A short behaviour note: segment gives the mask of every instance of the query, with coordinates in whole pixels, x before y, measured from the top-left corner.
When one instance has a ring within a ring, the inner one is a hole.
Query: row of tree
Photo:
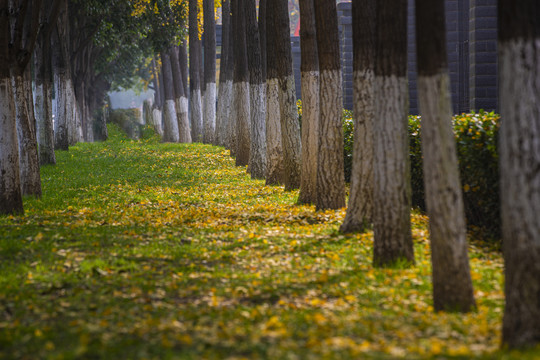
[[[337,209],[345,206],[345,185],[343,176],[342,93],[336,1],[332,0],[300,0],[303,108],[301,126],[298,120],[293,74],[287,0],[260,0],[258,15],[255,0],[222,0],[223,30],[219,91],[216,105],[215,62],[215,1],[202,1],[204,30],[200,26],[200,1],[162,0],[90,0],[0,0],[0,213],[22,212],[21,194],[40,195],[39,164],[54,163],[54,147],[62,149],[77,141],[106,137],[103,115],[93,122],[107,90],[114,84],[128,85],[140,60],[150,56],[156,97],[150,120],[168,142],[200,141],[225,146],[253,178],[265,178],[267,184],[284,184],[286,190],[300,188],[299,203],[314,203],[317,209]],[[374,265],[414,264],[410,216],[411,200],[407,130],[407,1],[354,0],[353,10],[355,144],[349,204],[341,232],[362,231],[372,223],[374,234]],[[503,123],[501,130],[501,169],[507,300],[502,341],[514,347],[539,342],[540,230],[535,217],[540,201],[538,133],[540,116],[537,104],[539,97],[539,7],[534,0],[500,0],[501,91]],[[422,140],[426,194],[432,250],[434,309],[468,311],[475,308],[467,251],[466,234],[455,142],[452,132],[448,69],[446,56],[444,0],[416,0],[419,88],[422,117]],[[59,100],[54,132],[51,111],[52,80]],[[185,43],[186,18],[189,24],[189,44]],[[32,75],[36,91],[32,95]],[[204,31],[204,57],[201,38]]]

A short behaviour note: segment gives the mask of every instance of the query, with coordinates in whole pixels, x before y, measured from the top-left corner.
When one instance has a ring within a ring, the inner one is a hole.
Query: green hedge
[[[481,230],[486,237],[500,239],[500,217],[498,160],[497,149],[497,133],[499,125],[499,118],[497,114],[480,111],[476,113],[458,115],[453,118],[453,125],[456,138],[461,179],[463,188],[465,211],[469,229]],[[413,205],[425,211],[421,144],[420,137],[421,131],[420,116],[409,116],[409,127],[411,170],[412,200]],[[352,162],[353,128],[352,112],[344,110],[343,116],[345,172],[346,180],[350,180]]]
[[[487,238],[500,239],[500,216],[499,179],[497,145],[499,122],[499,115],[492,112],[482,111],[475,113],[457,115],[453,117],[453,124],[457,147],[461,180],[463,190],[465,211],[469,229],[481,232]],[[420,138],[421,132],[420,116],[410,115],[408,125],[410,144],[412,205],[425,211],[421,142]],[[350,182],[352,166],[353,134],[354,136],[352,111],[343,110],[344,153],[345,175],[346,181]],[[302,105],[300,99],[297,103],[300,121],[302,114]]]

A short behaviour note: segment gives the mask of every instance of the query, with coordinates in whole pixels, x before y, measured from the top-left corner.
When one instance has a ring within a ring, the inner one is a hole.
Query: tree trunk
[[[317,47],[314,0],[300,0],[299,3],[301,15],[300,19],[301,63],[301,83],[302,105],[301,137],[302,143],[302,161],[300,190],[298,202],[301,204],[315,204],[317,199],[317,170],[319,147],[319,132],[318,134],[320,112],[319,101],[319,65]]]
[[[187,40],[185,37],[178,47],[178,55],[180,67],[182,75],[185,96],[189,99],[189,94],[188,71],[188,63],[187,44]]]
[[[155,58],[153,58],[152,61],[153,83],[154,91],[154,101],[152,107],[151,125],[153,126],[154,130],[160,137],[162,140],[164,135],[162,125],[162,114],[161,110],[162,106],[162,100],[160,87],[162,86],[159,79],[159,74]]]
[[[163,142],[179,142],[178,122],[175,104],[172,72],[170,58],[166,51],[162,51],[161,54],[163,78],[163,83],[165,94],[163,112],[163,125],[164,131]]]
[[[503,321],[502,339],[504,344],[510,347],[531,347],[540,344],[540,229],[538,218],[540,211],[540,141],[540,59],[540,8],[537,0],[525,0],[519,1],[499,0],[499,62],[501,111],[500,152],[501,196],[503,251],[505,263],[505,294],[506,300]]]
[[[320,90],[319,148],[317,175],[317,193],[316,208],[320,210],[327,209],[338,209],[345,206],[345,187],[343,149],[342,112],[343,107],[342,86],[342,79],[340,61],[337,10],[336,2],[332,0],[314,0],[318,54],[320,73]]]
[[[214,0],[203,0],[204,32],[204,80],[205,84],[204,107],[204,143],[215,143],[214,137],[216,125],[216,44],[215,19]]]
[[[315,0],[315,12],[316,16],[318,56],[320,67],[320,84],[319,95],[320,99],[319,136],[318,146],[319,150],[317,170],[317,187],[316,208],[320,210],[341,208],[345,206],[345,192],[343,146],[342,117],[343,100],[342,95],[342,79],[340,63],[339,43],[336,2],[332,0]]]
[[[375,32],[376,0],[359,0],[352,3],[353,23],[353,87],[354,141],[349,201],[346,216],[339,230],[344,233],[363,231],[372,222],[373,204],[373,145],[374,90]]]
[[[179,142],[184,143],[191,143],[191,134],[189,125],[188,110],[188,100],[185,94],[182,75],[182,71],[181,71],[177,47],[171,47],[169,52],[171,63],[174,86],[175,106],[177,115],[179,136]]]
[[[407,123],[408,119],[407,46],[407,0],[401,0],[393,2],[379,2],[376,11],[376,30],[377,34],[376,49],[375,84],[374,157],[374,255],[374,266],[392,266],[399,262],[414,263],[414,257],[410,219],[411,203],[410,172]]]
[[[55,140],[55,149],[62,150],[68,150],[69,146],[68,131],[69,124],[73,122],[69,117],[72,113],[68,107],[68,90],[70,78],[69,73],[69,66],[67,62],[68,52],[66,46],[68,40],[66,37],[66,31],[68,19],[67,14],[67,2],[65,2],[60,16],[57,22],[53,27],[52,38],[52,62],[54,77],[54,82],[56,90],[57,110],[55,118],[54,130]]]
[[[190,50],[189,63],[190,85],[190,110],[192,138],[193,142],[201,142],[203,139],[203,127],[201,89],[200,79],[201,47],[201,42],[198,33],[198,7],[197,0],[189,0],[189,38]]]
[[[259,0],[258,19],[259,31],[260,37],[261,59],[261,64],[262,74],[264,81],[266,81],[267,75],[267,40],[266,42],[267,36],[266,32],[267,30],[267,0]]]
[[[301,146],[300,131],[296,101],[294,76],[292,70],[292,60],[288,6],[288,0],[277,0],[270,3],[268,10],[273,12],[274,26],[271,27],[274,34],[273,50],[276,56],[277,68],[277,77],[279,84],[279,93],[281,132],[283,150],[283,181],[286,192],[300,187],[300,168]]]
[[[265,80],[262,75],[261,52],[255,0],[246,0],[246,19],[247,25],[246,29],[248,62],[250,89],[250,107],[251,143],[249,163],[248,169],[253,179],[264,179],[266,174],[266,126],[265,122],[266,112],[266,93]]]
[[[9,46],[11,38],[11,33],[9,25],[9,19],[8,0],[0,0],[0,214],[14,214],[23,212],[23,207],[21,191],[19,160],[19,152],[17,135],[16,112],[10,73],[10,61]]]
[[[250,111],[249,74],[247,60],[246,27],[246,9],[244,0],[232,0],[233,8],[232,20],[234,32],[233,34],[234,52],[233,100],[233,105],[235,110],[236,120],[236,166],[245,166],[249,164],[250,150]]]
[[[32,195],[38,198],[42,196],[39,160],[34,116],[33,109],[33,100],[27,96],[31,93],[31,78],[30,67],[28,66],[23,75],[20,73],[20,69],[14,72],[15,91],[14,96],[16,106],[19,154],[19,158],[20,178],[22,195]]]
[[[220,70],[219,89],[217,110],[216,117],[216,131],[215,136],[217,144],[221,146],[227,146],[228,138],[226,135],[228,126],[232,98],[232,64],[230,30],[231,26],[230,5],[230,0],[224,0],[222,4],[222,40]]]
[[[54,148],[54,137],[52,113],[52,72],[50,50],[50,40],[43,31],[39,37],[38,43],[35,49],[36,71],[36,111],[37,133],[40,164],[43,165],[56,163]]]
[[[431,247],[434,307],[435,311],[454,311],[467,312],[475,308],[475,304],[467,250],[466,229],[464,211],[456,148],[452,124],[452,111],[446,49],[445,12],[445,0],[417,0],[416,11],[417,44],[418,64],[418,89],[421,113],[423,168]]]
[[[281,135],[281,118],[279,102],[279,86],[277,66],[277,55],[275,51],[276,33],[275,31],[266,32],[266,52],[267,56],[266,60],[267,78],[266,76],[267,96],[266,131],[267,155],[266,185],[272,185],[282,184],[284,175],[282,138]],[[266,25],[269,25],[274,30],[274,12],[267,2],[266,13]]]

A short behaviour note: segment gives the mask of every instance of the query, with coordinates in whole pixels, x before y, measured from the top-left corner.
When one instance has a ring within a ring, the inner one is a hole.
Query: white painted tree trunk
[[[17,75],[12,78],[14,83],[14,90],[16,105],[18,141],[19,147],[19,160],[21,189],[22,195],[32,195],[40,198],[42,193],[41,187],[40,170],[36,136],[35,129],[35,120],[32,113],[30,113],[30,106],[33,106],[32,100],[28,98],[28,96],[31,86],[30,78],[26,79],[22,75]]]
[[[35,106],[36,110],[37,136],[39,147],[39,154],[40,164],[55,164],[56,162],[54,150],[54,136],[52,114],[52,97],[51,90],[49,87],[42,84],[36,84],[36,102]]]
[[[499,61],[501,112],[500,148],[501,204],[503,250],[505,263],[505,291],[506,299],[503,322],[503,343],[513,347],[531,347],[538,344],[540,337],[540,223],[539,219],[540,207],[540,38],[531,36],[524,40],[521,33],[512,38],[499,41]],[[537,20],[530,20],[530,27],[535,26],[535,33],[538,37]]]
[[[203,142],[203,123],[202,104],[201,93],[200,89],[195,89],[191,94],[190,110],[192,138],[193,142]]]
[[[301,73],[302,95],[302,125],[301,129],[302,135],[302,158],[301,179],[299,203],[312,204],[316,203],[317,170],[319,147],[319,118],[320,114],[319,85],[319,71],[307,71]]]
[[[178,123],[179,139],[179,143],[190,143],[192,142],[190,126],[189,127],[188,108],[188,100],[186,97],[176,98],[176,107]]]
[[[364,70],[360,71],[355,71],[353,75],[354,97],[354,139],[352,164],[349,199],[346,216],[343,223],[340,228],[340,232],[350,232],[363,231],[372,222],[373,202],[373,125],[374,107],[373,90],[374,75],[373,70]]]
[[[234,107],[236,110],[236,138],[237,142],[236,153],[236,166],[245,166],[249,164],[250,142],[250,103],[249,82],[238,82],[233,84],[234,98]]]
[[[68,124],[73,121],[67,118],[72,115],[71,109],[68,108],[68,98],[69,78],[64,74],[55,74],[55,79],[57,99],[57,108],[54,125],[55,133],[54,131],[55,139],[55,149],[68,150],[69,143],[68,134]]]
[[[204,97],[204,143],[211,144],[215,142],[215,137],[214,139],[216,124],[216,83],[206,83],[206,89]]]
[[[251,128],[251,143],[249,163],[248,168],[253,179],[264,179],[266,174],[266,97],[265,84],[250,84],[250,106]]]
[[[221,110],[217,114],[218,117],[220,117],[220,123],[218,127],[217,127],[220,144],[226,147],[226,148],[230,148],[230,126],[232,110],[232,88],[233,84],[232,80],[228,80],[220,85],[220,95],[218,99],[218,104],[222,104]],[[221,89],[223,86],[223,92],[221,95]]]
[[[23,213],[23,208],[21,190],[19,160],[19,154],[16,121],[16,112],[12,87],[11,80],[9,77],[0,79],[0,214],[4,214]]]
[[[165,100],[164,104],[163,117],[163,123],[164,131],[163,142],[179,142],[178,120],[177,119],[175,104],[174,100]]]
[[[450,82],[448,74],[439,74],[431,76],[418,76],[418,91],[421,110],[423,169],[427,210],[429,217],[429,224],[433,277],[434,308],[438,311],[446,310],[467,312],[474,309],[475,305],[467,251],[466,228],[456,146],[451,120],[452,112],[450,96]]]
[[[282,90],[279,93],[281,129],[283,152],[284,180],[285,190],[291,190],[299,188],[300,184],[301,166],[301,143],[300,128],[298,118],[298,113],[296,104],[295,85],[294,77],[292,75],[280,80],[280,86]]]
[[[279,94],[280,90],[279,86],[279,82],[277,78],[267,80],[267,104],[266,127],[267,159],[266,185],[272,185],[281,184],[283,180],[283,173],[284,169],[283,164],[283,150],[282,145]]]
[[[162,124],[162,113],[160,109],[156,107],[154,107],[152,111],[152,125],[157,134],[163,139],[164,134]]]
[[[320,73],[320,111],[319,134],[319,148],[317,176],[317,195],[316,208],[321,210],[324,209],[338,209],[345,206],[345,191],[343,145],[342,116],[343,99],[342,94],[342,78],[340,70],[322,70]]]
[[[234,82],[231,82],[231,103],[229,116],[228,121],[228,134],[230,154],[232,157],[236,156],[237,150],[237,141],[238,143],[237,134],[237,122],[238,110],[235,105],[235,97],[236,95],[234,89]]]
[[[409,148],[407,132],[408,86],[406,77],[390,76],[375,76],[375,113],[377,117],[374,122],[374,213],[374,264],[383,266],[394,263],[399,260],[414,262],[410,217],[411,203]]]

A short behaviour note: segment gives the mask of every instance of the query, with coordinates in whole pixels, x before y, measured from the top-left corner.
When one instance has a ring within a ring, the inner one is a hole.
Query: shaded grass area
[[[43,196],[41,200],[25,199],[26,215],[0,218],[0,359],[73,359],[77,358],[132,359],[270,358],[275,359],[440,358],[534,358],[540,352],[500,352],[499,345],[503,300],[501,255],[471,244],[471,264],[479,311],[471,314],[435,314],[432,310],[427,219],[418,213],[412,216],[417,265],[411,269],[375,269],[371,267],[372,233],[345,236],[336,232],[346,212],[342,211],[315,212],[313,207],[294,205],[297,192],[285,193],[281,187],[264,187],[264,182],[250,180],[222,148],[205,145],[160,144],[156,138],[130,142],[114,127],[109,128],[110,140],[104,143],[79,144],[67,152],[57,152],[57,166],[42,168]]]

